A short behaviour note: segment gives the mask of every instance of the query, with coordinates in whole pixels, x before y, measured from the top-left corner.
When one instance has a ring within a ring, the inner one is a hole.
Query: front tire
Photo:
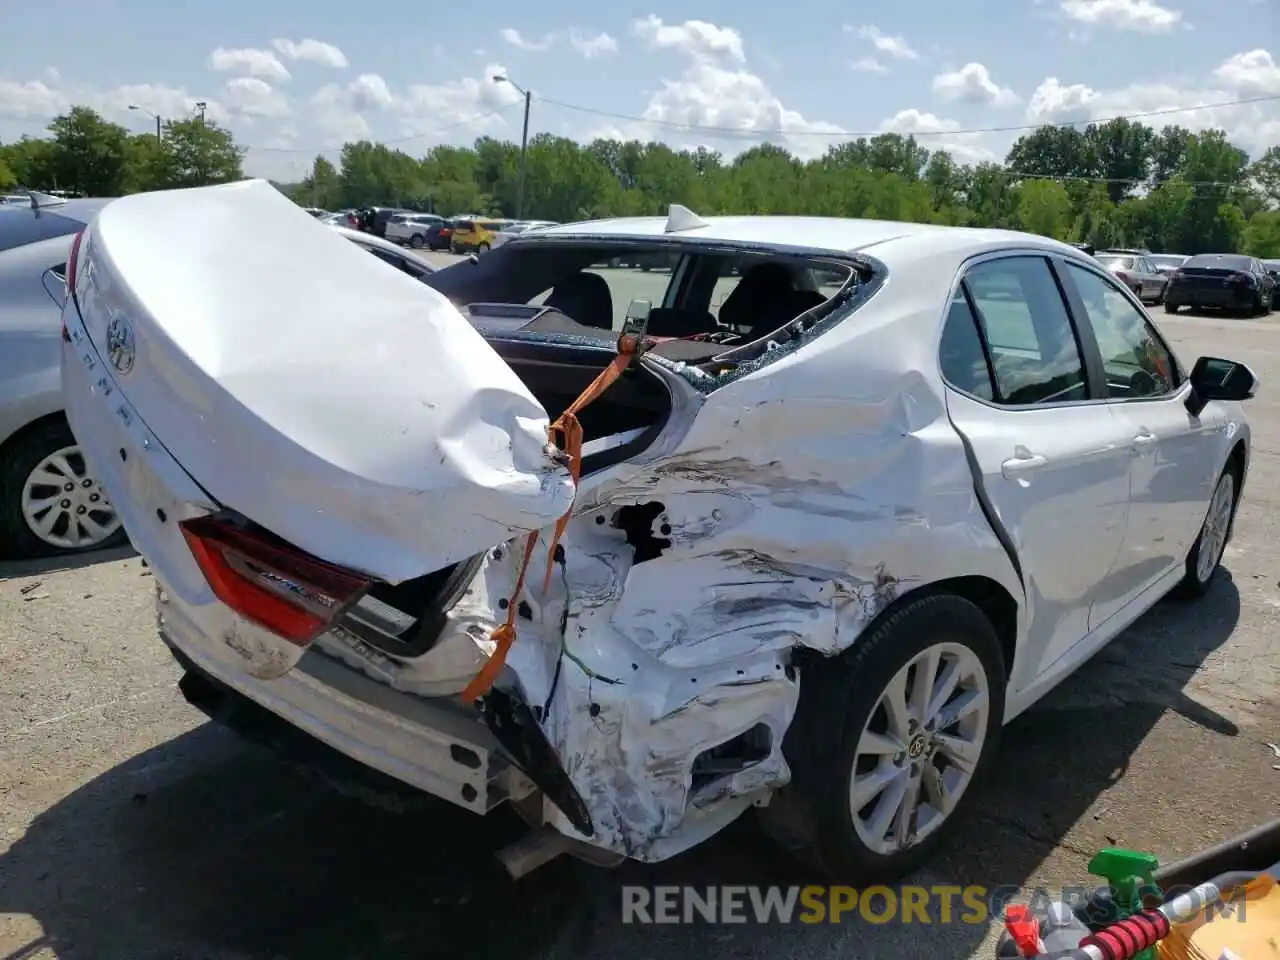
[[[1166,299],[1164,303],[1164,313],[1173,315],[1177,313],[1179,308],[1178,305],[1169,303]]]
[[[6,449],[0,463],[0,549],[17,559],[80,554],[124,543],[126,536],[119,517],[90,471],[68,425],[63,420],[51,420],[27,431]]]
[[[803,834],[791,834],[804,846],[803,854],[832,879],[851,884],[890,883],[926,861],[954,827],[958,807],[985,775],[996,748],[1004,716],[1006,671],[1000,642],[988,617],[971,601],[949,594],[933,594],[910,600],[836,660],[804,673],[801,703],[783,746],[793,771],[793,808],[802,810]]]
[[[1219,572],[1228,536],[1234,516],[1239,479],[1236,469],[1229,465],[1223,472],[1216,486],[1200,531],[1187,556],[1184,577],[1174,589],[1173,596],[1182,599],[1195,599],[1206,594]]]

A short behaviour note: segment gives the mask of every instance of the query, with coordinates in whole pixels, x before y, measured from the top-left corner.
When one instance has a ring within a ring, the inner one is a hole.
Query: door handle
[[[1046,465],[1049,461],[1044,456],[1031,453],[1024,448],[1020,448],[1012,458],[1005,460],[1002,464],[1002,475],[1008,480],[1034,471]]]
[[[1144,431],[1134,437],[1132,442],[1136,453],[1142,454],[1154,446],[1158,438],[1152,433],[1148,431]]]

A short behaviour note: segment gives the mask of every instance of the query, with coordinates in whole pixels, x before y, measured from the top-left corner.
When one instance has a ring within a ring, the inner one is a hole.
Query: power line
[[[790,131],[783,129],[746,129],[694,124],[624,114],[592,108],[548,98],[536,97],[538,102],[576,112],[649,125],[741,138],[757,138],[776,135],[789,137],[808,136],[853,140],[897,132],[882,130],[862,132],[842,130],[816,130]],[[1280,95],[1268,95],[1198,105],[1131,113],[1086,121],[1078,120],[1045,122],[1032,124],[915,132],[904,134],[916,137],[951,137],[967,135],[1032,131],[1044,127],[1074,127],[1083,123],[1102,124],[1119,120],[1132,120],[1227,107],[1279,101]]]

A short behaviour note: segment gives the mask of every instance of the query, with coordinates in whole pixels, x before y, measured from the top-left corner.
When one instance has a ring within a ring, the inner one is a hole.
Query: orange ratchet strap
[[[644,345],[638,337],[623,335],[618,342],[618,353],[612,361],[549,427],[547,438],[566,454],[575,494],[581,477],[583,433],[577,414],[599,397],[617,380],[634,359],[642,353]],[[539,538],[539,532],[535,530],[528,534],[512,597],[508,601],[506,621],[495,629],[491,637],[496,646],[489,659],[460,695],[464,702],[470,703],[483,696],[491,689],[505,663],[508,653],[516,638],[516,621],[519,598],[523,590],[533,551]],[[556,548],[572,515],[573,502],[557,521],[548,546],[548,558],[543,587],[544,592],[548,589],[554,566]]]

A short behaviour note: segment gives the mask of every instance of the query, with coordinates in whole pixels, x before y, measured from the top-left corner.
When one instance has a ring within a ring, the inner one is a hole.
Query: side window
[[[1047,262],[1038,256],[1011,257],[984,262],[968,270],[963,281],[986,341],[994,382],[996,403],[1016,405],[1078,401],[1089,397],[1084,366],[1072,324],[1060,291]]]
[[[995,398],[990,368],[978,331],[977,320],[962,289],[957,288],[943,330],[940,351],[941,371],[945,379],[959,390],[989,401]]]
[[[1149,320],[1129,302],[1111,282],[1090,270],[1069,262],[1067,268],[1084,304],[1087,321],[1092,329],[1100,350],[1106,377],[1109,398],[1116,399],[1159,397],[1169,393],[1176,387],[1176,367],[1172,355],[1159,338]]]

